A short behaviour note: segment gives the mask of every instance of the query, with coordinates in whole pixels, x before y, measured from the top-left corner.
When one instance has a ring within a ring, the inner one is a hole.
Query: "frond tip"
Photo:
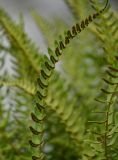
[[[106,0],[106,4],[104,8],[100,11],[100,13],[105,12],[103,11],[107,8],[109,0]]]

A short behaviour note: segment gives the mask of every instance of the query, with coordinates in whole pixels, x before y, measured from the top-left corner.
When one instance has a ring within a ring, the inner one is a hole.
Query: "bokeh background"
[[[64,102],[61,97],[62,104],[66,105],[70,104],[70,100],[65,104],[66,96],[70,98],[77,96],[78,98],[77,103],[75,106],[78,112],[77,113],[81,115],[79,120],[82,127],[78,129],[81,130],[81,136],[80,135],[80,131],[77,137],[81,137],[84,139],[83,132],[86,128],[85,128],[85,123],[91,115],[88,114],[96,103],[93,100],[96,96],[101,85],[101,76],[104,72],[104,66],[106,62],[100,59],[104,54],[104,50],[101,50],[102,44],[99,38],[93,36],[87,31],[86,31],[80,35],[79,40],[75,39],[75,41],[70,45],[63,58],[63,62],[59,64],[62,67],[56,67],[62,71],[62,75],[53,80],[48,91],[50,91],[49,95],[53,95],[53,99],[60,105],[60,92],[65,93],[65,97],[63,96]],[[14,160],[29,160],[30,155],[28,145],[29,135],[28,128],[29,124],[29,120],[32,107],[33,97],[29,97],[29,95],[20,90],[15,90],[7,88],[3,93],[5,98],[3,108],[4,114],[8,114],[9,117],[7,118],[2,117],[4,125],[2,132],[0,130],[0,160],[7,160],[5,159]],[[63,0],[7,0],[0,0],[0,6],[4,9],[10,14],[12,18],[18,21],[21,14],[22,14],[24,19],[25,25],[25,30],[31,38],[35,41],[37,45],[43,53],[47,53],[47,47],[45,41],[42,34],[39,30],[34,21],[31,15],[31,9],[35,10],[43,17],[50,21],[55,21],[60,19],[70,25],[73,24],[73,18],[71,13],[66,5]],[[48,115],[48,119],[46,123],[47,144],[44,149],[47,154],[48,154],[49,160],[61,160],[76,160],[76,151],[75,146],[71,145],[69,136],[65,131],[65,126],[60,123],[60,119],[56,117],[55,112],[49,111]],[[22,71],[22,77],[27,82],[31,81],[36,78],[35,72],[31,73],[30,66],[27,62],[27,58],[23,55],[25,58],[24,62],[18,59],[18,66]],[[10,65],[10,58],[12,59],[8,53],[5,59],[5,66],[7,71],[3,70],[5,74],[11,77],[17,72],[16,68],[17,68],[16,64]],[[67,26],[58,25],[58,23],[54,26],[58,29],[57,33],[52,26],[51,31],[51,36],[49,35],[49,40],[52,45],[54,38]],[[114,42],[112,37],[107,34],[105,35],[108,40],[104,42],[104,46],[110,46],[108,45]],[[110,0],[112,6],[116,11],[118,8],[118,0]],[[17,56],[19,52],[17,49],[12,52]],[[100,28],[104,29],[104,20],[100,26]],[[110,55],[112,55],[112,47],[109,51]],[[16,72],[15,73],[9,72],[10,69]],[[71,128],[69,121],[64,124],[68,124]],[[107,30],[111,32],[111,27]],[[60,83],[59,87],[55,83]],[[10,117],[8,110],[10,107]],[[87,7],[85,11],[89,12]],[[65,159],[61,157],[65,155]],[[0,126],[1,124],[1,118],[0,120]],[[79,1],[85,2],[84,0]],[[69,85],[66,84],[68,81]],[[4,121],[7,119],[8,122]],[[70,91],[70,86],[72,88]],[[75,107],[73,111],[74,114]],[[23,65],[23,67],[19,67]],[[9,80],[9,78],[5,77]],[[28,85],[30,86],[30,82]],[[16,98],[14,101],[14,97]],[[81,118],[85,118],[84,120]]]

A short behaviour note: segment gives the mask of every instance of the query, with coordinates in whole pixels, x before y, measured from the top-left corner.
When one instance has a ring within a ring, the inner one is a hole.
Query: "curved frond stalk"
[[[75,37],[82,31],[96,18],[104,11],[107,6],[107,4],[103,9],[82,21],[81,24],[79,24],[77,23],[76,25],[72,26],[72,28],[66,32],[66,37],[65,35],[64,40],[60,40],[57,44],[56,48],[53,52],[49,47],[48,53],[49,51],[49,57],[48,59],[45,55],[45,59],[42,68],[40,72],[39,79],[38,77],[37,82],[38,88],[37,86],[37,91],[36,95],[37,99],[35,100],[39,107],[34,107],[34,112],[35,118],[34,120],[33,118],[35,128],[33,128],[39,132],[43,132],[44,128],[43,123],[37,123],[37,121],[35,119],[42,120],[45,116],[45,100],[47,95],[47,91],[49,79],[51,76],[55,68],[55,64],[59,61],[59,59],[62,54],[64,50],[73,38]],[[33,160],[35,159],[43,159],[41,152],[42,150],[43,136],[38,136],[33,133],[32,140],[30,140],[30,144],[34,149],[35,147],[34,152],[32,158]],[[39,114],[42,113],[41,115]],[[40,127],[40,131],[39,129]],[[41,158],[40,157],[41,154]],[[41,116],[41,119],[40,118]]]

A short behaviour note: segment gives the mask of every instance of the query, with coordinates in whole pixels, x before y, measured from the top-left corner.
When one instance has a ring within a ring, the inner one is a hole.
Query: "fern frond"
[[[59,118],[61,123],[64,124],[65,128],[65,130],[68,134],[69,136],[72,140],[76,147],[76,150],[79,151],[80,148],[83,149],[82,141],[83,139],[82,135],[83,135],[84,130],[85,120],[84,122],[81,118],[79,109],[75,108],[74,100],[70,102],[74,104],[73,105],[68,103],[64,104],[64,103],[62,100],[59,105],[56,101],[57,100],[50,99],[50,102],[48,98],[48,100],[47,105],[51,111],[52,110],[55,114],[56,112],[57,117]],[[78,127],[79,124],[83,125],[82,127]],[[78,156],[80,153],[78,151]]]
[[[95,31],[97,34],[98,38],[104,46],[103,48],[105,53],[107,54],[107,58],[108,62],[109,63],[111,64],[113,60],[114,63],[114,57],[117,51],[117,47],[118,35],[118,22],[117,24],[118,18],[116,14],[114,10],[114,13],[111,8],[110,9],[110,5],[107,9],[107,11],[103,14],[100,15],[100,17],[101,17],[99,22],[96,21],[95,23],[96,31]],[[90,1],[92,2],[92,6],[93,6],[95,10],[99,10],[99,4],[94,2],[95,1]],[[114,53],[111,56],[111,54],[113,51]],[[111,40],[112,38],[112,42]]]
[[[116,67],[109,67],[109,72],[106,72],[111,74],[108,74],[108,78],[106,78],[110,80],[103,79],[104,81],[107,85],[107,88],[111,91],[106,90],[106,88],[101,90],[104,92],[102,93],[106,95],[105,97],[104,103],[105,107],[103,112],[100,112],[98,111],[102,118],[104,118],[104,122],[102,123],[98,120],[98,124],[100,124],[100,125],[99,127],[98,125],[99,131],[92,131],[92,135],[93,133],[95,136],[96,142],[100,142],[99,147],[101,146],[101,155],[98,154],[99,151],[97,144],[95,145],[93,145],[94,151],[95,149],[97,153],[96,154],[99,160],[99,157],[101,157],[101,159],[107,159],[105,160],[113,159],[117,159],[118,154],[114,154],[117,146],[116,140],[118,136],[117,130],[118,128],[117,121],[115,118],[116,114],[117,116],[117,111],[115,108],[118,95],[118,79],[117,77],[118,73],[117,69],[118,65],[114,66]],[[100,101],[98,99],[98,103],[99,102],[101,103],[101,99]],[[111,76],[112,74],[113,71],[114,76]],[[94,121],[91,121],[91,123],[94,123]],[[101,123],[102,125],[101,127]],[[97,115],[97,112],[96,113]]]
[[[39,73],[40,69],[40,65],[39,65],[41,60],[39,54],[38,50],[28,37],[23,31],[23,30],[20,29],[22,28],[18,26],[20,25],[15,24],[12,20],[4,10],[0,9],[0,25],[6,34],[8,38],[12,45],[13,43],[15,48],[18,48],[19,51],[20,49],[20,54],[24,56],[25,56],[25,57],[29,62],[36,72],[37,73]],[[18,57],[18,54],[16,53],[13,54],[15,55],[13,56]]]
[[[78,23],[71,28],[71,30],[69,30],[66,32],[66,36],[63,38],[65,39],[58,42],[56,48],[54,52],[50,49],[48,50],[49,52],[49,58],[45,57],[47,59],[43,61],[45,62],[44,63],[41,70],[39,77],[37,81],[38,88],[37,89],[36,98],[37,96],[38,98],[36,100],[36,105],[38,102],[38,104],[43,107],[38,111],[36,107],[35,106],[34,112],[36,116],[34,117],[45,117],[44,109],[45,107],[45,99],[46,95],[44,98],[43,94],[47,95],[47,93],[46,91],[48,86],[49,78],[50,78],[55,67],[55,65],[59,60],[60,56],[62,55],[63,51],[74,37],[76,37],[78,33],[79,33],[86,28],[89,24],[90,23],[96,18],[104,11],[107,6],[107,4],[103,9],[89,17],[82,21],[80,25]],[[33,154],[32,159],[37,159],[37,155],[38,156],[40,160],[41,150],[40,144],[42,144],[43,138],[44,137],[39,137],[33,134],[33,141],[29,141],[32,142],[37,145],[31,145],[32,147],[37,149],[35,153],[34,151],[35,157]],[[39,132],[43,131],[44,128],[43,123],[40,123],[40,129],[41,129],[40,131],[36,128],[39,128],[39,124],[35,122],[34,121],[35,127],[34,129],[37,129]],[[42,96],[38,97],[38,96],[38,91]],[[42,111],[44,113],[41,115],[38,113]],[[68,42],[67,40],[68,38]]]
[[[35,93],[35,86],[29,82],[28,82],[24,79],[20,80],[14,80],[10,81],[12,80],[6,81],[2,81],[1,79],[0,84],[0,86],[15,87],[22,89],[24,91],[30,95],[32,95],[32,97]]]
[[[56,81],[55,85],[53,82],[53,90],[51,84],[49,87],[49,92],[47,97],[45,101],[46,101],[47,107],[55,113],[56,113],[57,117],[59,118],[60,122],[64,124],[66,132],[67,132],[69,136],[73,141],[73,142],[76,146],[76,150],[82,149],[82,136],[84,132],[85,122],[85,120],[81,118],[81,112],[80,114],[81,107],[78,108],[77,99],[72,97],[76,97],[76,95],[72,95],[71,90],[71,89],[70,85],[66,84],[66,82],[62,82],[64,81],[60,79],[58,75],[56,77]],[[66,85],[66,88],[63,87],[63,84]],[[52,97],[53,93],[55,95]],[[69,97],[71,94],[71,97],[70,99]],[[58,92],[55,91],[59,90],[58,91]],[[79,128],[78,125],[80,126]],[[61,102],[60,100],[61,98]],[[82,124],[80,125],[78,124]]]
[[[64,0],[64,1],[70,10],[71,12],[74,16],[74,18],[78,19],[79,15],[76,8],[75,7],[75,2],[70,0]],[[78,6],[78,5],[77,4],[77,6]]]
[[[86,7],[87,9],[87,1],[85,0],[85,1],[71,0],[64,0],[64,1],[70,10],[76,20],[80,19],[79,18],[83,19],[83,17],[85,17],[88,11],[85,10]]]
[[[34,21],[39,29],[43,34],[45,42],[46,42],[47,46],[53,46],[55,47],[53,42],[55,41],[55,36],[56,38],[58,34],[59,36],[60,32],[64,33],[61,31],[63,31],[67,28],[67,24],[63,23],[63,21],[59,20],[54,20],[56,21],[52,23],[48,20],[46,19],[42,19],[44,18],[40,16],[37,11],[33,10],[31,11],[31,15]],[[54,28],[53,33],[52,32],[52,28]]]

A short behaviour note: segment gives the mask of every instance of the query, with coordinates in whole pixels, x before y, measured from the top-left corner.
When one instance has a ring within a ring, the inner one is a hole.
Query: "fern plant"
[[[61,28],[66,31],[56,40],[56,35],[62,31],[56,30],[53,34],[49,30],[55,25],[45,21],[34,11],[31,13],[36,23],[39,26],[46,37],[48,45],[52,44],[51,40],[55,42],[52,48],[48,47],[48,55],[41,54],[35,45],[28,37],[24,31],[23,22],[16,24],[2,8],[0,11],[0,20],[1,40],[0,44],[1,56],[1,78],[0,85],[2,86],[1,99],[1,116],[2,124],[0,128],[3,131],[0,135],[1,139],[4,137],[9,137],[3,139],[0,146],[1,150],[0,154],[3,160],[6,159],[18,160],[32,158],[33,160],[54,159],[65,159],[63,160],[80,159],[84,160],[93,159],[117,160],[117,146],[118,148],[117,139],[118,124],[117,107],[118,64],[117,47],[117,13],[113,12],[108,4],[108,1],[102,4],[103,9],[100,9],[101,5],[94,1],[91,1],[92,6],[96,11],[96,13],[88,16],[88,12],[87,13],[80,7],[89,5],[86,1],[80,2],[78,1],[64,0],[72,11],[76,22],[71,29],[66,30],[67,26],[62,24],[62,22],[57,23],[57,28]],[[8,57],[12,63],[13,74],[9,74],[7,70],[4,69],[4,62],[6,57]],[[55,70],[56,64],[60,59],[61,55],[63,60],[59,70],[61,71]],[[109,65],[106,75],[102,80],[107,84],[102,84],[101,74],[105,73],[106,65]],[[8,144],[6,150],[5,147],[6,141],[10,141],[14,140],[11,146]],[[83,18],[84,16],[88,17],[80,23],[77,22],[79,18]],[[4,44],[3,38],[7,40],[8,45]],[[28,138],[31,147],[28,150]],[[102,85],[105,87],[100,90],[103,92],[98,92]],[[8,103],[4,103],[5,99],[7,99]],[[99,109],[95,106],[100,104]],[[94,19],[99,19],[92,23]],[[112,42],[108,40],[113,38]],[[91,45],[96,42],[95,46]],[[95,102],[93,99],[97,97]],[[10,102],[8,101],[10,95]],[[29,116],[31,113],[31,120]],[[9,133],[11,130],[11,136]],[[4,105],[6,109],[4,110]]]

